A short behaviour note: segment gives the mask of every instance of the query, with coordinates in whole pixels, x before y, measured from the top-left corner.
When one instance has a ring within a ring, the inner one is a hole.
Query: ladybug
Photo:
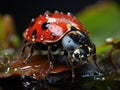
[[[28,46],[30,47],[30,52],[24,62],[26,63],[32,55],[35,48],[36,46],[38,49],[38,46],[40,50],[47,50],[48,52],[48,59],[50,60],[50,64],[49,69],[52,69],[53,67],[54,60],[54,56],[53,52],[59,50],[58,54],[62,54],[60,53],[63,52],[63,55],[66,57],[67,63],[68,61],[72,68],[72,77],[75,77],[74,72],[74,67],[73,63],[76,62],[83,63],[89,60],[90,57],[92,57],[96,65],[96,49],[95,44],[91,41],[89,37],[89,33],[83,25],[70,13],[65,14],[62,12],[55,11],[54,13],[49,13],[51,12],[47,11],[42,15],[38,16],[37,18],[33,19],[32,20],[28,28],[24,31],[23,35],[25,40],[25,44],[23,48],[22,53],[24,53],[27,45]]]

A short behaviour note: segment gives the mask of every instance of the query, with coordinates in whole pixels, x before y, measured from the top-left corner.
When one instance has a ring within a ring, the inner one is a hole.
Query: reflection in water
[[[100,76],[100,79],[99,80],[95,80],[94,77],[81,78],[77,78],[73,80],[62,80],[59,82],[55,84],[52,84],[52,85],[45,82],[36,81],[36,83],[34,80],[34,83],[32,83],[28,81],[24,81],[21,79],[20,79],[13,77],[5,79],[1,79],[0,82],[0,90],[67,90],[65,89],[70,90],[119,90],[120,86],[120,84],[119,86],[120,81],[118,81],[112,80],[114,81],[106,80],[101,80],[101,78],[104,78]]]

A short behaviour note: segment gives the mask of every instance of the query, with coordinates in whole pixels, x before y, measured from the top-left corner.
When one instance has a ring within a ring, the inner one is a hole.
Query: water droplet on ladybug
[[[39,21],[38,24],[41,24],[41,21]]]
[[[43,16],[41,14],[38,16]]]
[[[30,39],[29,35],[27,38],[28,39]]]
[[[40,40],[43,41],[44,39],[43,35],[41,35]]]
[[[51,12],[49,11],[45,11],[45,13],[43,14],[47,15],[51,15]]]
[[[42,38],[39,39],[42,40],[43,40],[43,36]]]
[[[49,17],[51,14],[51,12],[49,11],[47,11],[43,14],[47,17],[45,18],[49,18]]]
[[[63,12],[60,12],[60,14],[63,14]]]
[[[37,30],[35,29],[32,33],[32,41],[34,42],[36,38]]]
[[[30,27],[32,27],[34,24],[36,20],[35,19],[31,19]]]
[[[34,42],[35,41],[35,37],[32,37],[32,41]]]
[[[59,11],[55,10],[54,12],[55,14],[59,14]]]
[[[28,34],[28,27],[23,34],[23,37],[26,38]]]
[[[28,34],[27,32],[24,32],[23,35],[24,38],[26,38]]]
[[[70,12],[68,12],[67,15],[71,16],[75,16]]]

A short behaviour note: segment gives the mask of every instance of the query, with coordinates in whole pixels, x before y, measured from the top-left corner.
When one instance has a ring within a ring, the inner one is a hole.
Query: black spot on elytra
[[[44,24],[43,22],[41,29],[44,30],[48,29],[48,27],[50,23],[46,22]]]
[[[32,37],[36,37],[37,32],[36,28],[32,33]]]

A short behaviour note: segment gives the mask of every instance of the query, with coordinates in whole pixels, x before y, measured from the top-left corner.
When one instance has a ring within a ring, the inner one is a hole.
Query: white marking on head
[[[74,53],[76,53],[80,54],[80,53],[79,49],[76,49]]]
[[[83,55],[79,56],[83,58],[85,56]]]
[[[90,53],[92,50],[89,46],[88,49]]]

